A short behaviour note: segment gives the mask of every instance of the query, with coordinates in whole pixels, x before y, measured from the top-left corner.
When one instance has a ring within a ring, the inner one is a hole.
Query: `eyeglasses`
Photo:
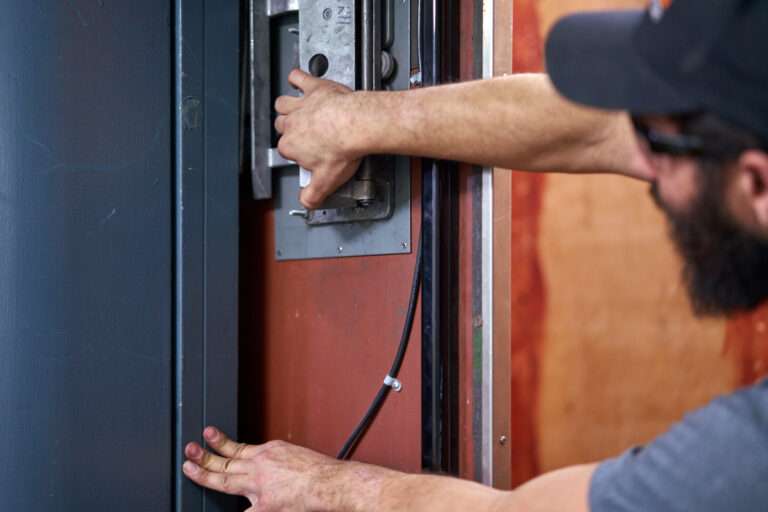
[[[650,150],[655,153],[667,154],[674,156],[699,156],[706,153],[703,140],[699,137],[694,135],[665,133],[653,129],[644,124],[640,119],[632,116],[632,122],[636,133],[646,141]]]

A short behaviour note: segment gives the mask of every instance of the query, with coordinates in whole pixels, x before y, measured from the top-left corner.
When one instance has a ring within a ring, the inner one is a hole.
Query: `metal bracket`
[[[270,18],[299,11],[299,66],[314,75],[338,82],[354,90],[358,82],[363,89],[372,90],[381,89],[383,79],[391,79],[396,73],[397,61],[388,51],[394,43],[394,7],[391,0],[364,0],[359,3],[361,29],[358,36],[358,9],[356,0],[267,0],[265,14],[255,7],[255,0],[250,0],[249,50],[249,97],[251,109],[250,138],[251,170],[255,198],[269,198],[272,194],[272,168],[290,165],[271,145],[272,139],[271,113],[271,71],[269,64],[269,40]],[[371,157],[365,159],[354,178],[337,192],[316,212],[309,212],[305,219],[309,226],[333,223],[388,219],[391,215],[394,205],[393,190],[394,171],[391,158]],[[300,187],[307,186],[311,179],[311,171],[300,169]]]
[[[294,163],[282,157],[274,147],[276,139],[272,126],[272,103],[277,96],[297,94],[287,83],[288,72],[298,66],[311,73],[359,89],[389,88],[402,90],[408,88],[412,38],[410,5],[406,2],[391,0],[298,0],[298,2],[274,2],[262,4],[261,15],[268,24],[270,32],[262,46],[255,44],[259,59],[268,63],[262,80],[269,80],[269,99],[264,98],[264,111],[261,120],[264,131],[258,155],[262,174],[270,174],[269,194],[274,189],[275,256],[280,260],[400,253],[410,253],[410,185],[410,159],[402,157],[378,156],[366,159],[354,178],[338,190],[318,209],[306,210],[298,202],[300,182],[299,169]],[[266,44],[273,55],[267,60],[262,54]]]
[[[267,0],[267,15],[270,17],[278,16],[284,14],[297,11],[299,8],[299,0]]]

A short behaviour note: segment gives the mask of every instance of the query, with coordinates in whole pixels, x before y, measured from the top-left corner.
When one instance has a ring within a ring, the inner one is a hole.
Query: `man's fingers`
[[[214,427],[207,427],[204,431],[204,437],[207,443],[218,453],[228,458],[249,458],[255,451],[257,447],[247,445],[243,443],[237,443],[231,440],[223,433]]]
[[[286,116],[284,115],[279,115],[276,119],[274,125],[275,129],[279,134],[283,134],[285,129]]]
[[[278,97],[275,103],[275,109],[278,114],[282,114],[284,115],[289,114],[301,107],[302,98],[298,97],[284,95],[279,97]]]
[[[234,495],[243,495],[247,493],[248,477],[245,475],[240,475],[212,472],[205,469],[190,461],[184,462],[183,469],[185,475],[199,485],[211,489],[224,493]]]
[[[358,168],[360,164],[360,160],[355,160],[347,163],[342,170],[334,169],[312,168],[313,174],[309,185],[301,190],[299,200],[304,206],[310,209],[314,209],[319,208],[324,200],[350,178]]]
[[[240,474],[248,473],[250,467],[250,462],[242,459],[226,458],[213,454],[199,446],[197,443],[189,443],[185,449],[185,455],[193,462],[205,469],[212,472]]]
[[[308,186],[301,190],[299,200],[306,208],[313,209],[319,208],[324,200],[332,191],[321,183],[316,185],[312,180]]]
[[[322,80],[311,75],[299,69],[295,69],[289,74],[288,79],[289,83],[296,88],[306,94],[312,93],[322,82]]]

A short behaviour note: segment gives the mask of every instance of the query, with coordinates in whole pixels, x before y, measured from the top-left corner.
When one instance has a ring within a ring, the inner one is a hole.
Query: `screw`
[[[499,443],[501,446],[505,446],[507,442],[507,436],[503,435],[499,437]]]
[[[408,247],[408,243],[404,241],[402,243],[401,241],[401,245],[400,243],[402,249],[407,249]]]
[[[339,253],[342,253],[343,251],[343,246],[338,246],[337,250],[338,250]]]
[[[283,254],[281,250],[277,250],[277,256],[279,257],[283,256],[281,255]]]
[[[328,8],[327,8],[323,10],[322,15],[323,19],[327,21],[328,20],[332,17],[333,12],[332,9]]]

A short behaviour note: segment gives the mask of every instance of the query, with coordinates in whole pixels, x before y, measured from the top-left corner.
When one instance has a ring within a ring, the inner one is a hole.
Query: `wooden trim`
[[[511,383],[510,369],[511,363],[511,324],[510,320],[511,302],[511,277],[510,270],[511,250],[511,200],[512,176],[510,171],[495,168],[493,178],[493,201],[494,205],[493,220],[493,382],[493,487],[504,489],[511,488],[511,462],[510,443]],[[502,443],[501,439],[507,439],[506,443]]]
[[[511,377],[510,373],[511,359],[511,325],[510,321],[511,301],[511,276],[510,272],[512,216],[512,176],[510,171],[502,169],[494,169],[493,174],[493,382],[493,487],[508,490],[511,486],[510,418],[511,412]],[[512,26],[513,0],[494,0],[494,76],[501,76],[512,72]]]
[[[512,32],[513,14],[513,0],[494,0],[494,76],[501,76],[512,73],[513,57],[513,36]]]

